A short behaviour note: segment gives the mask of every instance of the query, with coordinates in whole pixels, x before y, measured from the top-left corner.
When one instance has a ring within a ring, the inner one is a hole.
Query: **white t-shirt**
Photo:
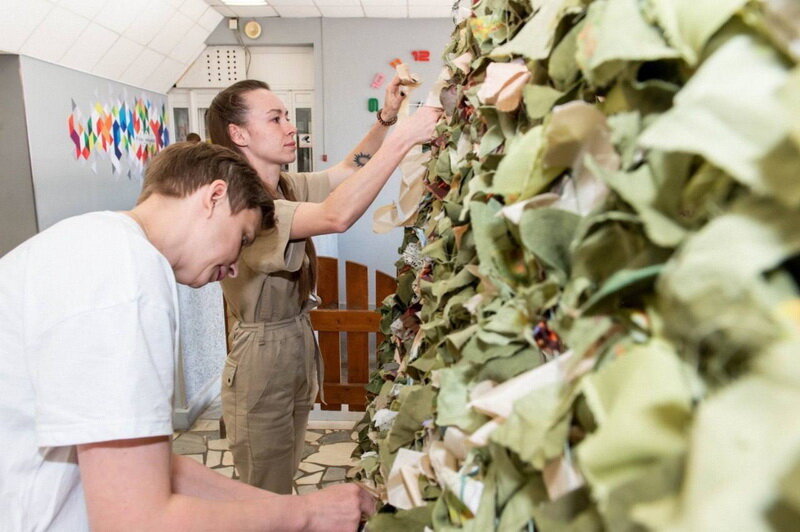
[[[174,275],[165,257],[149,243],[138,224],[122,213],[96,212],[64,220],[20,245],[0,259],[0,531],[54,530],[70,532],[88,530],[88,520],[76,457],[76,444],[172,434],[172,400],[174,380],[174,354],[177,344],[177,293]]]

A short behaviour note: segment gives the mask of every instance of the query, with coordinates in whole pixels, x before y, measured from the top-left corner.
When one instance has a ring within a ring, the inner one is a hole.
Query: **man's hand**
[[[315,492],[300,497],[307,509],[305,513],[308,517],[308,526],[307,530],[315,532],[333,532],[356,531],[361,520],[375,513],[376,500],[364,490],[355,484],[340,484]]]
[[[384,103],[381,112],[381,119],[388,122],[394,119],[398,113],[402,103],[406,96],[402,85],[401,85],[399,76],[395,76],[386,88],[386,93]]]
[[[305,531],[316,513],[324,515],[328,510],[303,503],[300,497],[268,493],[249,486],[232,487],[235,483],[210,470],[203,475],[197,473],[199,467],[188,471],[189,479],[171,479],[171,439],[167,436],[153,437],[78,445],[78,460],[91,529],[95,531],[165,531],[182,530],[218,532],[223,531],[247,532],[252,531],[288,532]],[[342,505],[329,499],[328,504]],[[176,485],[182,493],[175,493]]]

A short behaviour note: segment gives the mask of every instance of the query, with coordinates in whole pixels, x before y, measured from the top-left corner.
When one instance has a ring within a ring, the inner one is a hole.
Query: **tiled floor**
[[[294,489],[296,493],[302,494],[317,490],[329,485],[345,482],[352,474],[352,470],[356,463],[350,456],[355,446],[356,433],[352,431],[355,421],[319,421],[311,420],[308,427],[303,458],[294,482]],[[197,419],[193,426],[187,431],[177,431],[173,437],[173,452],[187,456],[230,478],[238,479],[233,463],[233,459],[226,440],[219,438],[219,404],[215,403]]]

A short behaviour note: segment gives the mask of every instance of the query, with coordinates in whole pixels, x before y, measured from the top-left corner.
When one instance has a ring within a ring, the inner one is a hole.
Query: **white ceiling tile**
[[[406,6],[369,6],[365,5],[364,10],[367,17],[374,18],[407,18],[408,10]]]
[[[119,37],[119,35],[106,28],[95,23],[90,23],[84,31],[60,60],[59,63],[65,66],[75,69],[90,72],[98,62]]]
[[[89,24],[88,19],[59,7],[55,7],[34,31],[20,49],[21,53],[44,60],[54,62],[58,61],[75,41]]]
[[[175,9],[179,9],[180,7],[184,2],[184,0],[169,0],[169,2]]]
[[[310,17],[320,17],[321,15],[319,9],[315,6],[279,6],[275,7],[276,10],[281,17],[289,18]]]
[[[438,6],[452,8],[453,2],[450,0],[408,0],[408,6]]]
[[[203,0],[186,0],[181,6],[179,10],[190,18],[194,21],[198,21],[203,14],[206,10],[208,6]]]
[[[168,57],[159,65],[158,65],[146,80],[143,85],[147,89],[162,93],[166,93],[183,74],[187,68],[187,66]]]
[[[344,6],[361,6],[360,0],[314,0],[315,4],[320,7],[327,6],[335,6],[339,7]]]
[[[437,18],[452,17],[452,8],[448,6],[415,6],[409,5],[408,10],[408,14],[410,18]]]
[[[199,25],[211,32],[211,31],[215,30],[221,20],[225,17],[221,14],[212,7],[208,7],[198,21]]]
[[[133,60],[138,57],[144,47],[137,43],[124,37],[120,37],[95,66],[92,70],[92,73],[112,80],[118,79],[124,70],[125,71]]]
[[[175,12],[174,8],[166,2],[160,1],[156,1],[149,8],[139,12],[133,20],[130,26],[123,35],[140,44],[147,45],[165,28],[166,23]]]
[[[406,0],[362,0],[362,4],[366,7],[383,6],[391,6],[404,7],[408,4]]]
[[[0,49],[9,52],[17,52],[22,46],[31,33],[39,26],[54,6],[43,0],[10,0],[12,5],[3,7],[6,16],[0,16]],[[24,17],[7,16],[11,13],[25,13]]]
[[[139,13],[149,6],[149,2],[139,2],[119,0],[111,0],[105,4],[103,8],[97,13],[93,20],[122,35],[128,28]]]
[[[205,47],[205,40],[211,32],[195,24],[180,41],[170,53],[169,56],[178,61],[184,63],[190,63],[195,60],[198,55]]]
[[[225,17],[233,17],[237,16],[233,11],[232,9],[226,6],[214,6],[214,9],[219,13]]]
[[[142,87],[145,81],[152,73],[155,69],[163,60],[164,56],[148,48],[144,48],[137,58],[133,61],[130,64],[120,77],[121,82],[136,86]]]
[[[170,18],[159,33],[151,40],[148,46],[156,51],[168,56],[193,25],[193,21],[181,13],[176,11]]]
[[[61,0],[59,5],[64,8],[74,12],[91,20],[97,15],[108,0]]]
[[[274,7],[287,6],[313,6],[314,4],[313,0],[267,0],[268,4]]]
[[[359,6],[323,6],[319,8],[323,17],[335,18],[340,17],[364,17],[363,9]]]
[[[279,16],[278,15],[274,8],[267,6],[258,7],[248,6],[234,6],[230,8],[236,16],[244,18],[273,17]]]

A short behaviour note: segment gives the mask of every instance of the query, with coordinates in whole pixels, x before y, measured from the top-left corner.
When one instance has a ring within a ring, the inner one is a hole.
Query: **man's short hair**
[[[266,229],[274,227],[274,205],[257,173],[242,156],[230,149],[217,145],[206,143],[178,142],[164,149],[151,160],[146,168],[143,187],[137,203],[141,203],[153,194],[158,194],[170,197],[181,198],[188,196],[200,188],[219,179],[225,181],[229,187],[227,193],[231,211],[234,215],[244,209],[260,208],[262,215],[262,228]]]

